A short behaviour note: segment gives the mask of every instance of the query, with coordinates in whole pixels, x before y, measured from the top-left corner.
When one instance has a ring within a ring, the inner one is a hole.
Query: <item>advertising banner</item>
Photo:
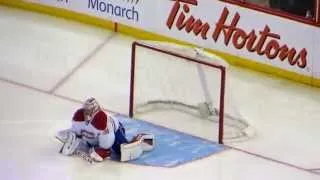
[[[24,0],[29,2],[61,8],[121,23],[127,25],[170,37],[208,48],[216,50],[255,61],[260,63],[269,65],[308,76],[315,76],[320,79],[320,63],[318,59],[320,53],[316,50],[319,43],[319,28],[260,12],[251,10],[223,2],[211,0],[113,0]]]

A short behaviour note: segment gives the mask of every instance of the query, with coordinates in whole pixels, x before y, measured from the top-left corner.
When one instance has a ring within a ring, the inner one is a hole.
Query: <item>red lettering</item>
[[[269,59],[273,59],[277,57],[280,49],[280,47],[279,43],[275,40],[271,40],[266,46],[265,51],[266,55]]]
[[[193,33],[197,36],[201,31],[201,36],[203,40],[207,39],[207,34],[210,28],[210,25],[208,23],[204,23],[204,25],[200,19],[199,21],[199,19],[195,21],[195,20],[192,15],[186,23],[186,32],[188,32],[188,33],[192,31],[193,31]]]
[[[247,43],[246,48],[249,52],[255,52],[257,50],[257,46],[255,47],[253,47],[255,42],[257,38],[257,36],[254,30],[252,30],[248,35],[248,39]]]
[[[191,32],[193,29],[195,21],[195,18],[192,16],[190,16],[186,23],[186,28],[185,29],[187,33]]]
[[[230,41],[236,49],[246,49],[248,52],[255,53],[261,56],[265,56],[270,60],[278,58],[279,60],[283,61],[287,60],[290,65],[295,65],[301,68],[305,68],[307,65],[307,51],[304,47],[298,54],[296,48],[291,48],[289,49],[287,44],[280,45],[280,35],[271,32],[270,26],[266,25],[263,30],[258,33],[253,29],[248,33],[241,28],[237,27],[240,20],[240,15],[237,11],[232,18],[230,24],[226,24],[229,15],[229,11],[227,7],[225,7],[222,12],[220,17],[217,22],[214,30],[212,34],[212,38],[216,43],[222,35],[224,45],[229,46]],[[211,27],[210,27],[209,23],[196,18],[190,14],[190,6],[197,6],[197,0],[175,0],[167,20],[166,24],[169,30],[175,24],[176,28],[180,31],[184,29],[186,33],[192,32],[196,37],[200,34],[202,39],[206,40]],[[183,3],[182,9],[180,3]]]
[[[189,33],[192,31],[196,36],[200,34],[201,32],[201,36],[203,40],[207,39],[207,34],[211,26],[207,23],[203,23],[200,19],[196,20],[192,15],[186,20],[186,16],[190,11],[189,4],[195,5],[197,2],[187,0],[187,1],[184,0],[184,2],[188,2],[188,4],[184,4],[182,10],[179,15],[176,24],[177,29],[180,30],[185,29],[186,32]],[[167,25],[170,30],[176,18],[180,8],[181,7],[179,2],[183,2],[181,0],[180,1],[176,1],[173,7],[167,20]]]
[[[224,41],[225,45],[228,45],[230,40],[232,36],[234,31],[236,30],[236,26],[239,20],[240,20],[240,16],[237,12],[235,15],[230,25],[230,26],[225,25],[226,20],[229,13],[228,9],[226,8],[224,8],[221,16],[217,24],[214,32],[212,36],[212,38],[216,41],[217,41],[222,31],[223,31],[224,37]]]
[[[262,55],[266,54],[265,53],[265,49],[264,51],[263,47],[268,37],[274,38],[276,39],[280,39],[280,36],[278,34],[270,33],[270,28],[266,25],[264,29],[260,34],[261,35],[258,42],[256,52],[257,50],[257,54]]]
[[[172,8],[166,23],[168,28],[171,29],[177,14],[180,8],[180,4],[178,0],[177,0]]]
[[[184,24],[185,16],[183,12],[181,12],[176,23],[176,27],[180,30],[184,28],[186,24],[185,22]]]
[[[279,49],[281,49],[280,52],[279,56],[280,60],[288,59],[289,64],[292,65],[296,65],[296,64],[301,68],[305,68],[307,64],[306,58],[307,56],[307,52],[305,48],[301,50],[299,54],[296,57],[296,54],[297,52],[295,48],[291,48],[290,51],[286,44]]]
[[[246,33],[244,33],[246,32],[240,29],[237,29],[237,30],[234,35],[233,38],[233,43],[235,47],[235,48],[240,49],[242,49],[246,44],[247,39],[248,37]]]
[[[298,56],[300,57],[300,59],[297,64],[299,66],[297,67],[304,68],[307,66],[307,54],[308,54],[306,49],[304,47],[300,52]]]
[[[167,20],[167,24],[166,22],[168,28],[171,29],[177,14],[180,8],[180,2],[192,5],[195,5],[196,7],[197,3],[198,5],[197,0],[176,0],[172,8]]]
[[[287,45],[283,45],[280,49],[279,59],[282,61],[283,61],[287,58],[289,59],[293,59],[296,53],[296,50],[293,48],[289,50],[288,46]]]
[[[204,24],[200,21],[202,20],[197,20],[194,25],[193,30],[194,34],[197,35],[201,32],[201,35],[202,39],[207,39],[207,34],[210,28],[210,25],[207,23]]]

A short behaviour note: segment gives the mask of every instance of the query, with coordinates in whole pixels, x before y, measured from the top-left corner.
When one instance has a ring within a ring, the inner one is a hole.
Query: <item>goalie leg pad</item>
[[[123,162],[137,159],[142,155],[143,151],[141,144],[141,141],[137,141],[132,143],[126,144],[121,144],[120,148],[121,150],[121,159],[119,159]]]
[[[68,132],[68,134],[67,138],[60,151],[60,153],[65,154],[63,155],[67,155],[69,156],[73,154],[79,145],[81,140],[82,139],[77,138],[76,134],[72,132]]]
[[[131,143],[125,144],[121,144],[121,161],[128,161],[137,159],[146,151],[152,151],[154,148],[155,144],[155,140],[154,135],[150,134],[140,134],[136,136]]]
[[[152,151],[154,149],[155,143],[155,138],[153,134],[146,134],[142,133],[144,134],[139,134],[135,137],[133,141],[139,141],[141,142],[141,146],[144,152],[145,151]]]

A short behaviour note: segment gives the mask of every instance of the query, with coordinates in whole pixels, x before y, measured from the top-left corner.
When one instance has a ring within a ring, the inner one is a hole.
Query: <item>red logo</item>
[[[175,0],[170,13],[168,17],[166,25],[170,30],[174,26],[180,31],[185,30],[186,33],[192,33],[196,36],[200,35],[203,40],[207,40],[211,35],[211,39],[215,42],[220,38],[223,38],[224,44],[227,46],[233,45],[237,49],[246,49],[248,52],[255,53],[261,56],[265,56],[271,60],[278,58],[281,61],[288,61],[289,65],[296,66],[300,68],[305,68],[307,64],[307,50],[304,48],[298,52],[295,48],[289,48],[287,44],[281,44],[281,37],[279,34],[273,33],[268,25],[265,25],[264,29],[259,31],[252,29],[249,33],[237,26],[240,19],[240,15],[237,11],[231,19],[232,19],[230,24],[225,23],[229,17],[229,10],[225,7],[222,12],[218,21],[213,30],[209,23],[190,15],[190,6],[197,6],[198,4],[197,0]],[[213,34],[209,34],[211,29]]]

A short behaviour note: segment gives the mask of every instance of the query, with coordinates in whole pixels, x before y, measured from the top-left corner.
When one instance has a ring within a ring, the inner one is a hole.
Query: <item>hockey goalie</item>
[[[60,151],[61,154],[69,156],[77,154],[83,157],[90,162],[101,162],[110,157],[111,157],[111,153],[115,153],[119,156],[121,161],[130,161],[139,158],[144,152],[153,150],[154,146],[154,136],[151,134],[137,134],[133,139],[129,141],[126,136],[125,129],[122,124],[117,118],[105,113],[101,108],[95,98],[88,98],[85,102],[82,107],[75,112],[72,119],[72,125],[70,129],[65,130],[58,132],[57,137],[63,144]]]

